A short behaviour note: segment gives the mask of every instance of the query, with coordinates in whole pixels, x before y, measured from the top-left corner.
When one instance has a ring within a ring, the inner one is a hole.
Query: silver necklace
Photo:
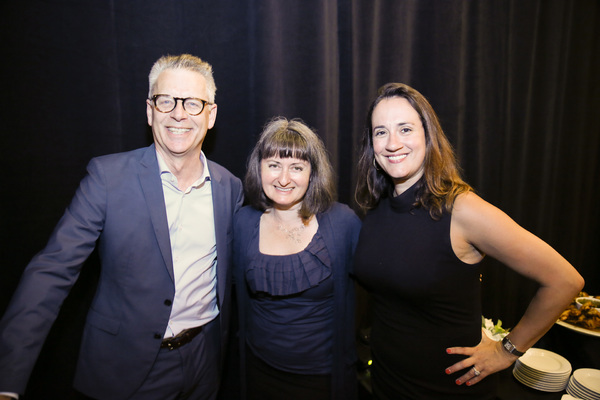
[[[278,223],[278,230],[285,233],[289,239],[295,242],[296,243],[300,243],[303,232],[306,228],[306,227],[303,223],[300,225],[291,229],[289,229],[284,226],[280,223]]]

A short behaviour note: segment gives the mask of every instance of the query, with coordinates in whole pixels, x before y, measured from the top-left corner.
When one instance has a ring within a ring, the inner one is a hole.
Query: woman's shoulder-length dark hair
[[[380,200],[390,194],[394,185],[390,177],[374,164],[374,154],[372,130],[372,117],[374,109],[382,100],[395,97],[405,98],[418,114],[424,128],[426,143],[426,151],[423,176],[417,184],[420,185],[415,205],[429,210],[432,218],[436,219],[440,217],[444,210],[451,211],[454,201],[459,194],[473,190],[461,177],[459,166],[453,149],[442,129],[437,115],[428,101],[421,93],[409,86],[401,83],[388,83],[379,88],[378,94],[369,107],[360,147],[360,154],[358,166],[358,179],[355,196],[358,205],[365,211],[376,207]]]
[[[295,158],[309,162],[311,166],[310,181],[299,212],[302,219],[306,221],[312,216],[325,211],[336,201],[336,188],[334,175],[328,154],[322,141],[315,132],[299,119],[288,119],[281,117],[276,117],[267,123],[248,159],[244,185],[245,194],[248,204],[259,210],[264,211],[272,207],[272,202],[265,194],[262,187],[261,172],[261,160],[272,157]]]

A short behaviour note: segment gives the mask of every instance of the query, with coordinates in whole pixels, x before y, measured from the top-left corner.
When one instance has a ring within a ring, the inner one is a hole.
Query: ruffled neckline
[[[331,259],[323,238],[318,229],[306,248],[298,253],[287,255],[272,255],[264,254],[259,251],[259,227],[258,225],[250,245],[257,252],[246,269],[246,281],[251,292],[262,292],[274,296],[284,296],[300,293],[317,285],[330,276],[332,272]]]

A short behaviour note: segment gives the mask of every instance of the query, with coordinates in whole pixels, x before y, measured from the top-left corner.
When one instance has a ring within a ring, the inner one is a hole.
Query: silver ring
[[[478,376],[482,373],[476,369],[474,365],[472,368],[475,375],[476,376]]]

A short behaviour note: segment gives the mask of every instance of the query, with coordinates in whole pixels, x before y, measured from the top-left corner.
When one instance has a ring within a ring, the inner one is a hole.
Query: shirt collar
[[[196,187],[201,185],[205,182],[211,180],[207,160],[202,150],[200,154],[200,159],[203,165],[203,171],[202,176],[191,186]],[[166,163],[162,157],[157,150],[156,154],[160,173],[160,175],[168,174],[173,175]]]

